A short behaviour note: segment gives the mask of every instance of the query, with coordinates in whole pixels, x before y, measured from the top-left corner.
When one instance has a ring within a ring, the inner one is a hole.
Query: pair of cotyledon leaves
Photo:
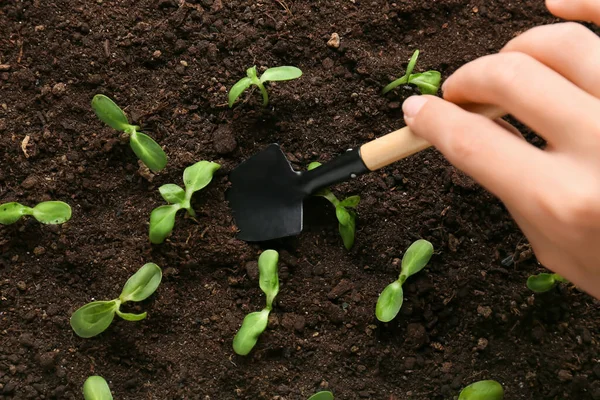
[[[322,189],[315,195],[326,198],[335,208],[337,218],[339,223],[338,227],[340,235],[347,250],[351,249],[355,241],[356,221],[356,213],[353,209],[357,207],[360,201],[360,196],[351,196],[341,201],[340,202],[330,189]],[[307,168],[309,171],[321,166],[322,164],[318,162],[311,162]]]
[[[185,169],[183,175],[185,190],[179,186],[174,184],[167,184],[160,187],[159,191],[164,200],[170,204],[157,207],[151,212],[149,233],[150,241],[155,244],[161,243],[169,236],[173,229],[175,222],[175,217],[177,212],[182,209],[187,210],[188,214],[192,217],[196,215],[190,203],[192,195],[197,191],[201,190],[211,182],[214,174],[221,166],[217,163],[205,161],[200,161]]]
[[[150,137],[142,132],[138,132],[139,126],[131,125],[122,109],[108,97],[104,95],[99,94],[94,96],[92,103],[92,107],[99,119],[114,129],[129,134],[130,146],[138,158],[151,170],[155,172],[162,170],[167,165],[167,158],[166,154],[161,147]]]
[[[385,94],[397,87],[404,84],[415,84],[422,94],[427,94],[434,95],[438,92],[441,81],[441,76],[440,72],[432,70],[422,73],[412,74],[416,64],[419,54],[419,50],[416,50],[413,54],[408,64],[406,74],[402,77],[390,83],[382,90],[382,94]]]
[[[406,251],[402,259],[401,266],[401,272],[398,279],[386,287],[380,295],[376,305],[376,317],[383,322],[388,322],[395,318],[402,306],[403,302],[403,291],[402,286],[406,279],[420,271],[427,265],[433,254],[433,246],[429,241],[421,239],[413,243]]]
[[[263,84],[270,81],[284,81],[296,79],[302,76],[302,71],[298,68],[290,66],[273,67],[266,70],[264,72],[259,78],[257,75],[257,70],[255,66],[247,70],[247,76],[238,81],[230,90],[228,95],[229,101],[229,107],[232,107],[235,102],[243,92],[253,85],[258,87],[263,97],[263,106],[267,105],[269,101],[268,93]]]
[[[61,224],[68,221],[71,217],[72,213],[70,206],[64,202],[58,201],[49,201],[45,202],[41,202],[34,207],[28,207],[16,202],[5,203],[0,205],[0,224],[7,225],[15,223],[24,216],[27,215],[33,216],[38,222],[45,224]]]
[[[120,307],[123,303],[143,301],[155,292],[159,285],[162,279],[162,272],[159,266],[153,263],[147,263],[128,279],[119,297],[109,301],[96,301],[88,303],[77,310],[71,316],[70,323],[75,333],[80,337],[87,338],[95,336],[101,333],[107,329],[113,321],[115,314],[128,321],[138,321],[146,318],[147,313],[137,314],[125,313],[120,311]]]
[[[266,250],[260,256],[258,261],[259,277],[259,286],[266,296],[266,305],[264,309],[258,312],[254,312],[249,314],[245,317],[239,330],[235,336],[233,342],[233,348],[236,353],[240,355],[247,355],[253,348],[256,344],[260,335],[266,328],[268,324],[269,315],[272,308],[273,302],[279,291],[278,268],[279,253],[274,250]]]

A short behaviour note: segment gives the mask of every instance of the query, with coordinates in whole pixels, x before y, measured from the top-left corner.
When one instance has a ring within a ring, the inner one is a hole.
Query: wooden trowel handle
[[[411,132],[410,128],[405,127],[360,146],[360,154],[365,165],[370,171],[374,171],[425,149],[432,145],[422,138],[417,136]],[[467,110],[487,117],[491,119],[495,119],[503,117],[506,113],[496,107],[487,105],[470,104],[460,106]]]

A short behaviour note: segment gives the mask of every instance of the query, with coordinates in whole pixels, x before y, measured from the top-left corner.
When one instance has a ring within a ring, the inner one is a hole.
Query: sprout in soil
[[[351,196],[341,201],[340,202],[330,189],[323,189],[315,195],[326,198],[335,208],[337,217],[339,224],[339,232],[342,238],[344,245],[347,250],[351,249],[355,241],[356,219],[356,213],[353,209],[357,207],[360,201],[360,196]],[[317,162],[313,162],[308,165],[308,171],[321,166],[321,163]]]
[[[83,306],[74,312],[70,319],[70,323],[75,333],[82,338],[87,338],[95,336],[101,333],[107,329],[113,321],[115,313],[127,321],[138,321],[144,319],[148,313],[137,314],[125,313],[120,311],[121,304],[131,301],[136,302],[143,301],[155,292],[161,282],[162,274],[160,267],[153,263],[147,263],[128,279],[118,299],[107,301],[93,301]]]
[[[130,145],[137,157],[151,170],[155,172],[162,170],[167,165],[167,157],[160,145],[147,135],[138,131],[139,126],[131,125],[122,109],[106,96],[99,94],[94,96],[92,103],[92,107],[99,119],[115,130],[123,132],[129,136]]]
[[[275,298],[279,291],[278,268],[279,253],[274,250],[266,250],[260,256],[258,261],[259,275],[259,285],[261,289],[266,295],[266,305],[262,311],[250,313],[245,317],[239,330],[233,340],[233,348],[236,353],[240,355],[247,355],[253,348],[256,344],[261,333],[266,329],[270,312]]]
[[[554,273],[541,273],[539,274],[530,276],[527,280],[527,287],[534,292],[539,293],[547,292],[559,284],[559,283],[568,282],[566,279],[559,275]]]
[[[72,213],[69,205],[60,201],[48,201],[39,203],[33,208],[22,205],[16,202],[5,203],[0,205],[0,224],[5,225],[9,225],[15,223],[24,215],[29,215],[34,217],[39,222],[45,224],[61,224],[67,222],[71,217]]]
[[[113,400],[113,398],[109,387],[105,379],[100,376],[89,376],[83,386],[83,394],[85,400]]]
[[[421,94],[429,94],[434,95],[438,92],[441,81],[441,73],[434,70],[427,71],[423,73],[411,74],[416,64],[419,54],[419,50],[416,50],[412,56],[407,67],[407,71],[405,75],[389,84],[382,90],[382,94],[385,94],[401,85],[410,84],[417,86]]]
[[[296,79],[302,75],[302,71],[298,68],[290,66],[285,66],[270,68],[264,71],[264,73],[258,79],[256,67],[255,65],[247,70],[247,76],[238,81],[229,91],[229,107],[231,108],[240,95],[252,85],[254,85],[258,87],[262,94],[263,100],[263,106],[267,105],[269,101],[268,93],[263,84],[269,81],[284,81]]]
[[[504,391],[502,386],[497,382],[493,380],[484,380],[472,384],[464,388],[461,392],[458,400],[503,400],[504,396]]]
[[[332,393],[328,391],[321,391],[311,396],[308,400],[334,400],[334,397]]]
[[[195,217],[196,213],[191,206],[191,198],[194,193],[202,189],[210,183],[214,174],[221,166],[217,163],[205,161],[200,161],[186,168],[183,174],[183,178],[185,190],[179,186],[174,184],[167,184],[160,187],[159,190],[164,200],[169,204],[155,208],[151,213],[150,218],[149,237],[151,242],[155,244],[160,244],[169,236],[173,229],[175,222],[176,213],[181,209],[185,209],[190,217]]]
[[[376,315],[377,319],[383,322],[388,322],[395,318],[402,306],[403,302],[403,291],[402,286],[406,279],[423,269],[429,261],[433,253],[433,246],[429,241],[421,239],[414,242],[406,251],[402,259],[401,266],[401,271],[398,280],[387,286],[379,296],[376,306]]]

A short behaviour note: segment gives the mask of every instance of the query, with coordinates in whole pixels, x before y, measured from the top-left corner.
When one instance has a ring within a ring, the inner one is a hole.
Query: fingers
[[[572,83],[530,56],[517,52],[507,52],[483,57],[467,64],[455,72],[444,84],[444,98],[453,103],[479,103],[496,105],[511,114],[544,137],[548,142],[557,145],[561,144],[570,148],[581,146],[578,135],[566,135],[565,132],[573,132],[575,122],[578,130],[597,131],[596,113],[600,106],[600,101],[580,89]]]
[[[597,35],[582,25],[570,22],[558,24],[542,26],[531,29],[512,40],[500,52],[519,52],[527,54],[560,74],[582,89],[596,97],[600,97],[600,53],[600,40]]]
[[[546,166],[545,153],[503,129],[493,121],[479,115],[468,112],[455,105],[433,96],[413,96],[405,101],[403,107],[406,122],[415,134],[424,138],[438,148],[450,162],[476,180],[507,203],[517,203],[532,190],[536,174],[534,170]],[[535,166],[532,171],[531,165]]]
[[[550,12],[558,17],[570,20],[578,20],[594,22],[596,25],[600,25],[600,3],[596,0],[546,0],[546,5]]]

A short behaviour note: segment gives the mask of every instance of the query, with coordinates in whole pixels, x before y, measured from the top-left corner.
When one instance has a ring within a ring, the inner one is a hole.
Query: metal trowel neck
[[[361,157],[359,148],[356,149],[351,149],[347,151],[333,160],[309,171],[304,171],[300,173],[300,180],[302,191],[307,195],[314,193],[319,190],[334,184],[346,181],[370,171],[366,166]]]

